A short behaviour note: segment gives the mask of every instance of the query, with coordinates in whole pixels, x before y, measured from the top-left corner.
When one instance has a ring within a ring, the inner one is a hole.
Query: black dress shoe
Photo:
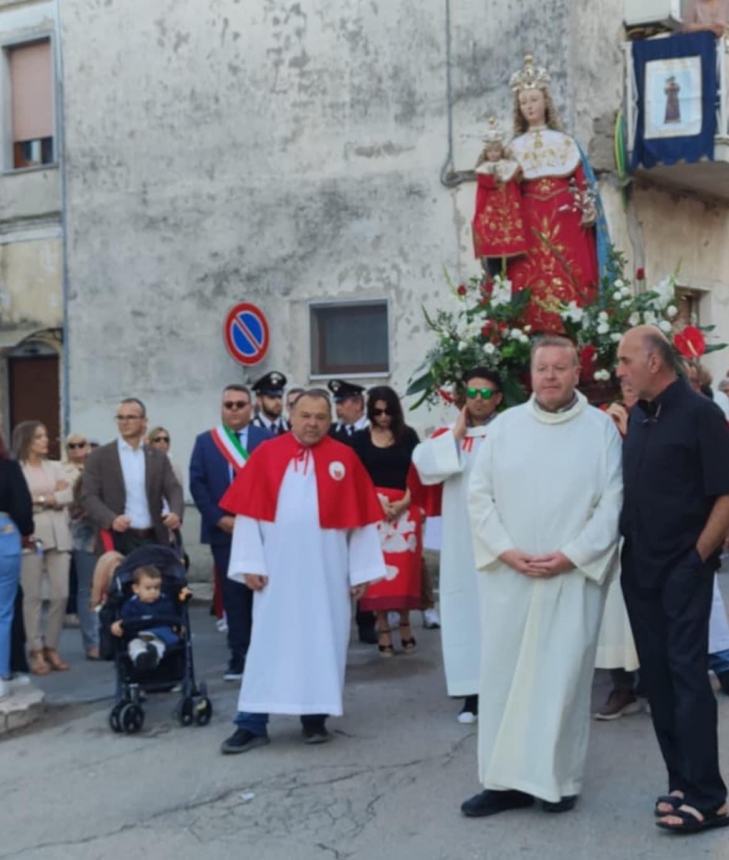
[[[325,743],[331,740],[331,735],[328,731],[325,726],[315,728],[305,727],[301,730],[306,744],[312,745]]]
[[[377,634],[374,625],[368,625],[360,625],[358,628],[358,637],[360,642],[364,644],[369,644],[373,645],[378,643]]]
[[[234,754],[243,753],[260,746],[266,745],[270,743],[270,739],[268,735],[258,735],[251,733],[248,729],[237,728],[234,733],[221,744],[221,752],[224,754]]]
[[[577,801],[577,795],[562,797],[560,801],[556,802],[542,801],[542,807],[543,811],[553,813],[560,813],[572,810],[575,806]]]
[[[244,658],[233,657],[229,660],[228,665],[223,677],[225,681],[237,681],[241,679],[243,674],[245,663]]]
[[[468,817],[485,817],[509,810],[529,807],[534,804],[534,796],[516,790],[498,791],[487,789],[467,800],[461,806],[461,812]]]

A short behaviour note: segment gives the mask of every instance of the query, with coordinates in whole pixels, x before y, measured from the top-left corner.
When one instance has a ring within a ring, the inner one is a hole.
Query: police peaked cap
[[[332,393],[334,397],[335,402],[340,402],[349,397],[361,396],[365,390],[365,387],[338,379],[334,379],[329,381],[327,386]]]
[[[282,395],[287,382],[287,378],[284,374],[277,371],[271,371],[253,383],[251,387],[256,394],[261,395],[270,395],[275,396]]]

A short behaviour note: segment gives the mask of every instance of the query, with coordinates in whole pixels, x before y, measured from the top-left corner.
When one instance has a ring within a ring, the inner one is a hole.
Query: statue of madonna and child
[[[576,141],[563,130],[549,90],[550,76],[546,70],[535,65],[533,57],[527,55],[523,68],[512,76],[510,83],[514,98],[514,138],[507,144],[494,118],[490,122],[476,169],[477,185],[476,207],[472,227],[475,254],[491,274],[505,270],[514,291],[530,289],[530,300],[523,319],[535,332],[557,332],[563,329],[556,307],[574,301],[581,307],[594,300],[599,288],[601,271],[607,258],[608,236],[592,169]]]

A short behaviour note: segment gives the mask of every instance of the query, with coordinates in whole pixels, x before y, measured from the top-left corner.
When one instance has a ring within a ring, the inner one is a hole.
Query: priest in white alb
[[[572,342],[558,336],[545,336],[534,343],[531,362],[532,396],[527,403],[505,411],[494,421],[475,461],[470,482],[469,501],[476,567],[479,571],[482,646],[478,748],[479,778],[485,790],[461,804],[464,815],[481,816],[532,805],[537,797],[546,812],[563,812],[573,808],[581,790],[590,721],[590,696],[596,646],[606,590],[618,564],[618,520],[622,499],[621,442],[612,420],[576,391],[580,368]]]
[[[459,723],[474,723],[478,713],[480,645],[477,573],[474,560],[467,503],[468,479],[477,453],[488,431],[487,426],[494,418],[502,401],[501,384],[498,374],[486,368],[472,368],[463,377],[465,402],[453,427],[441,428],[413,450],[413,463],[424,486],[442,489],[440,509],[442,520],[442,537],[439,586],[443,659],[448,696],[464,698],[464,704],[458,716]]]
[[[319,743],[330,739],[325,723],[328,715],[342,715],[342,698],[351,615],[351,598],[360,598],[368,582],[385,577],[386,572],[376,525],[383,514],[373,484],[353,450],[327,435],[331,420],[331,405],[326,391],[314,388],[298,396],[291,415],[292,430],[257,449],[219,504],[236,515],[228,577],[242,581],[254,591],[253,628],[235,719],[236,731],[221,744],[223,753],[241,753],[269,742],[267,727],[269,713],[300,715],[306,743]]]

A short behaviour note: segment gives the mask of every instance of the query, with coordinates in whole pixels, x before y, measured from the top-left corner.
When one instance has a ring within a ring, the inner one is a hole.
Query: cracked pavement
[[[270,725],[271,745],[237,756],[221,756],[218,745],[230,731],[238,685],[223,683],[224,643],[204,609],[196,606],[192,616],[198,677],[207,680],[216,711],[210,726],[181,728],[173,718],[174,693],[149,698],[144,731],[136,736],[112,735],[107,723],[114,667],[82,661],[78,630],[65,630],[62,651],[73,662],[73,670],[38,680],[49,698],[49,713],[31,729],[0,740],[0,858],[99,860],[114,856],[145,858],[216,858],[234,856],[259,860],[357,860],[385,855],[433,860],[491,860],[572,858],[684,860],[690,848],[693,857],[729,860],[729,839],[719,831],[690,841],[659,832],[652,822],[652,801],[663,787],[663,770],[648,718],[643,714],[593,726],[584,793],[575,812],[560,816],[546,815],[535,808],[480,820],[463,819],[458,810],[462,800],[479,790],[476,778],[476,729],[454,720],[461,703],[446,698],[441,664],[439,632],[419,629],[420,613],[414,613],[418,652],[384,662],[374,647],[351,643],[344,718],[329,721],[335,739],[322,747],[302,744],[298,718],[273,717]],[[720,744],[729,767],[729,696],[719,699]],[[601,702],[607,691],[607,678],[601,672],[595,681],[594,698]],[[726,594],[729,575],[720,578]]]

